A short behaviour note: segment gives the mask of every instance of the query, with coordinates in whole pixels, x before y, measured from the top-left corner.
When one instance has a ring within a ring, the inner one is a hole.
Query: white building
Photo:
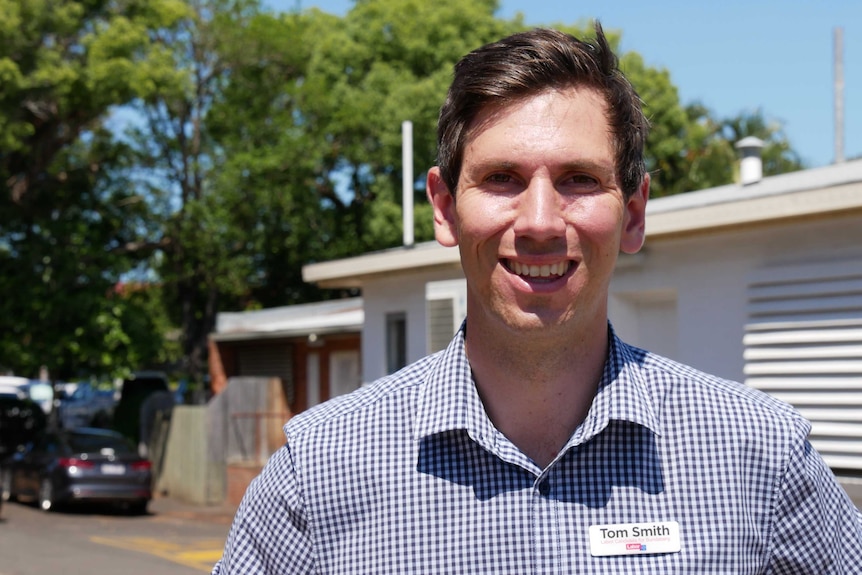
[[[862,159],[837,165],[766,178],[747,185],[731,185],[649,201],[647,212],[647,241],[641,253],[620,258],[611,287],[609,313],[616,330],[627,341],[720,376],[744,382],[792,403],[813,422],[812,442],[834,469],[862,470]],[[465,314],[465,289],[457,249],[446,249],[432,242],[305,266],[303,279],[327,287],[360,287],[365,311],[362,335],[362,381],[370,381],[445,345]]]

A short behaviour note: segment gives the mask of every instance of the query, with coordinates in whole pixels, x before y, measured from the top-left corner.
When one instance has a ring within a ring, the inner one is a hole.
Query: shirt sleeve
[[[778,487],[772,536],[772,550],[769,574],[808,574],[833,575],[857,573],[862,563],[862,517],[832,472],[803,434],[791,451],[786,471]],[[807,433],[807,427],[800,426],[797,431]]]
[[[309,525],[299,484],[289,447],[285,445],[273,455],[261,473],[249,486],[238,509],[228,536],[222,558],[213,568],[212,575],[241,575],[310,574],[314,572],[314,552]]]

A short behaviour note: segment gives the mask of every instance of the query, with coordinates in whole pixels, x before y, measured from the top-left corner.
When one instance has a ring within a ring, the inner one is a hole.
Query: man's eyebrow
[[[609,173],[615,173],[615,165],[613,161],[606,161],[596,160],[589,158],[584,158],[563,163],[562,166],[564,171],[579,171],[584,170],[592,172]]]
[[[462,177],[467,177],[471,179],[476,179],[481,177],[485,174],[492,172],[517,170],[518,164],[515,162],[503,160],[484,160],[476,162],[463,162],[461,172]]]
[[[585,171],[603,174],[611,175],[615,174],[615,167],[613,162],[608,162],[586,158],[582,158],[565,162],[558,166],[559,170],[564,172],[575,171]],[[517,170],[523,165],[516,161],[488,159],[474,162],[465,162],[463,169],[464,173],[473,174],[480,172],[487,172],[499,170],[506,171],[513,170]]]
[[[505,170],[518,169],[519,163],[507,160],[483,160],[481,161],[466,163],[465,168],[467,168],[471,171],[482,171]]]

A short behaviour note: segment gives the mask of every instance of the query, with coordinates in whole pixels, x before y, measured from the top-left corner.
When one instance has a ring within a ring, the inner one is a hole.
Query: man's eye
[[[599,182],[595,177],[585,174],[577,174],[570,177],[566,180],[567,184],[580,190],[597,188],[599,186]]]
[[[493,183],[507,183],[513,180],[510,175],[503,173],[496,173],[491,175],[487,179],[487,181]]]
[[[597,180],[594,177],[582,174],[578,174],[571,178],[574,183],[579,184],[596,184]]]

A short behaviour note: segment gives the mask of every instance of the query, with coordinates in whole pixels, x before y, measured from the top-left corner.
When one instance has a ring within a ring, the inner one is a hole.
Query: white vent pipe
[[[410,247],[414,245],[414,221],[413,207],[414,187],[413,164],[413,127],[411,121],[403,121],[402,126],[402,169],[403,173],[402,182],[403,210],[403,246]]]
[[[761,139],[751,136],[738,140],[735,146],[741,152],[740,169],[740,180],[742,185],[747,185],[759,182],[763,176],[762,160],[761,153],[765,143]]]

